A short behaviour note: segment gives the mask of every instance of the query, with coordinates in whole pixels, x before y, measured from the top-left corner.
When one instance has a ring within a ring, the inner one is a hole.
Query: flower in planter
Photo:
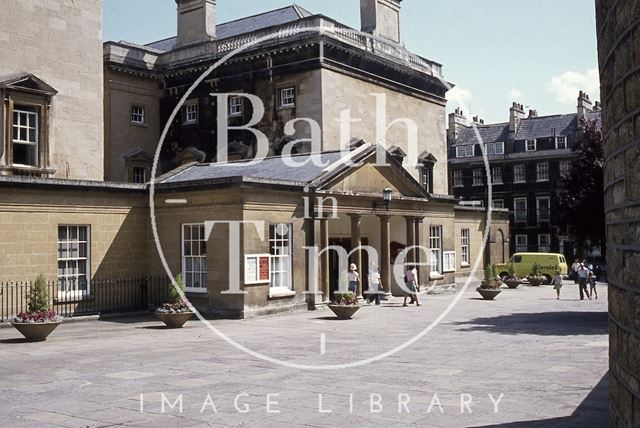
[[[358,304],[357,296],[351,292],[344,293],[334,293],[334,300],[332,303],[336,305],[349,306],[357,306]]]
[[[483,289],[494,290],[499,289],[502,284],[501,280],[497,274],[497,269],[495,265],[487,265],[484,271],[484,278],[479,288]]]
[[[171,313],[169,314],[185,313],[192,312],[186,301],[183,299],[185,288],[185,284],[181,274],[178,274],[175,279],[175,283],[182,292],[178,292],[175,287],[170,283],[168,293],[169,294],[168,301],[156,309],[155,312],[160,314],[164,314]]]

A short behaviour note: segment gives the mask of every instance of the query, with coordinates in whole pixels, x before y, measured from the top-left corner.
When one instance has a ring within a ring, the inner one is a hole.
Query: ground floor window
[[[431,273],[439,274],[442,273],[442,226],[430,226],[430,236],[429,240],[430,250],[430,267]]]
[[[448,251],[443,253],[443,272],[455,272],[456,264],[456,252],[454,251]]]
[[[470,239],[470,229],[461,229],[461,261],[462,265],[469,265],[470,261],[469,251]]]
[[[515,250],[517,252],[527,252],[528,250],[528,236],[526,235],[519,234],[515,236],[516,245]]]
[[[82,295],[89,293],[89,274],[90,258],[89,251],[90,245],[89,226],[71,225],[59,225],[58,230],[57,250],[58,256],[58,283],[59,293],[68,296],[77,294]]]
[[[183,278],[185,282],[186,289],[193,292],[207,292],[207,243],[205,237],[205,229],[204,224],[184,224],[182,227],[182,266]]]
[[[292,224],[273,224],[269,226],[269,252],[271,257],[270,280],[270,286],[292,290],[292,282],[291,241],[292,237],[291,232],[292,228]]]

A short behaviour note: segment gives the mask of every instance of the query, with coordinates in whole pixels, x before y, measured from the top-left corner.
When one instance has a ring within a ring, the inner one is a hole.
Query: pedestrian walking
[[[557,300],[560,300],[560,292],[563,284],[563,280],[560,271],[556,271],[556,272],[552,279],[552,285],[553,285],[557,295]]]
[[[594,271],[590,271],[588,277],[590,289],[589,291],[590,293],[589,298],[591,299],[595,297],[596,301],[598,298],[596,283],[597,277]]]
[[[403,305],[404,307],[408,306],[407,303],[407,298],[410,297],[412,298],[412,303],[414,300],[417,306],[421,306],[418,299],[417,290],[417,270],[413,266],[409,266],[405,274],[405,283],[406,287]]]
[[[360,276],[357,270],[357,267],[353,262],[350,266],[348,275],[349,287],[349,291],[357,295],[357,290],[358,284],[360,281]]]
[[[375,301],[375,305],[380,305],[380,294],[382,289],[381,286],[381,278],[378,267],[374,264],[371,269],[368,277],[369,281],[369,289],[368,293],[370,302]]]
[[[579,288],[580,300],[584,300],[585,293],[589,298],[589,293],[587,289],[587,284],[589,271],[584,264],[580,264],[577,272],[578,276],[578,284]]]
[[[571,267],[571,276],[576,284],[578,283],[578,277],[577,273],[580,266],[580,263],[578,259],[575,259],[574,262]]]

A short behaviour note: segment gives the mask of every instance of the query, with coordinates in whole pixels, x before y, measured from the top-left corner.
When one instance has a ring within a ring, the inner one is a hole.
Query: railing
[[[108,279],[94,280],[88,283],[67,281],[63,284],[55,281],[47,283],[48,297],[53,309],[61,316],[66,317],[148,311],[152,310],[167,300],[169,289],[171,282],[165,275],[160,277],[146,277],[122,279]],[[29,292],[33,286],[33,282],[0,282],[0,322],[9,322],[18,314],[27,311]]]

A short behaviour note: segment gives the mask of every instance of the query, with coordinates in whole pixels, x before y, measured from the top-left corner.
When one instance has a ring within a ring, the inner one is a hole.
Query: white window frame
[[[558,136],[556,137],[555,138],[555,145],[556,149],[564,149],[568,148],[567,141],[567,137],[565,136]]]
[[[463,170],[454,170],[453,174],[455,175],[453,177],[454,181],[454,187],[464,187],[464,181]]]
[[[289,87],[281,88],[279,90],[279,108],[291,108],[295,107],[296,103],[296,89],[293,85]]]
[[[474,168],[473,171],[473,186],[481,186],[485,183],[483,183],[483,179],[482,168]]]
[[[205,234],[205,223],[186,223],[181,225],[181,247],[182,269],[182,276],[186,286],[185,290],[191,293],[208,293],[207,274],[207,255],[208,245]],[[193,286],[197,274],[200,284],[198,287]],[[190,249],[190,254],[186,255],[185,247],[188,242]],[[187,259],[191,259],[191,269],[187,270]],[[190,238],[186,240],[186,231],[188,227],[190,230]],[[198,260],[198,269],[194,269],[194,261]],[[194,239],[194,228],[198,233],[198,237]],[[205,252],[202,255],[202,244],[204,243]],[[194,251],[194,248],[198,250],[196,255]]]
[[[495,145],[495,154],[498,155],[503,155],[504,153],[504,142],[496,142]]]
[[[492,177],[492,183],[495,184],[503,184],[503,171],[502,166],[494,166],[491,171]]]
[[[242,97],[238,96],[233,96],[229,98],[229,116],[231,117],[235,117],[242,116],[243,114],[243,101]]]
[[[559,162],[559,169],[560,177],[565,178],[566,178],[571,174],[571,170],[572,162],[567,160],[564,160]]]
[[[500,155],[504,154],[504,142],[497,142],[493,143],[488,143],[485,145],[487,157],[488,156]]]
[[[455,272],[456,268],[456,252],[454,251],[447,251],[443,252],[443,273],[446,273]]]
[[[470,229],[466,228],[462,228],[460,237],[461,251],[461,266],[466,267],[470,266]]]
[[[513,198],[514,216],[514,223],[523,224],[528,224],[528,202],[527,198]],[[518,202],[524,202],[524,211],[516,209],[518,206]],[[524,212],[524,216],[519,216],[520,212]]]
[[[528,152],[532,152],[537,151],[537,140],[535,139],[529,139],[525,140],[525,151]]]
[[[492,206],[493,208],[504,209],[505,207],[504,203],[504,199],[494,199],[492,202]]]
[[[57,261],[58,265],[57,280],[57,294],[59,300],[67,301],[79,299],[90,295],[91,287],[91,276],[90,272],[91,264],[91,229],[90,225],[58,224],[57,253]],[[62,285],[71,279],[76,284],[70,290],[66,290],[66,286]],[[62,241],[60,237],[61,228],[66,228],[66,238]],[[65,246],[67,253],[67,257],[61,257],[61,246]],[[73,244],[77,245],[77,255],[74,257],[71,253],[73,248]],[[74,262],[76,265],[75,269],[70,273],[62,273],[67,271]],[[86,282],[86,287],[80,288],[81,278]],[[86,255],[81,256],[81,249],[84,244]],[[84,229],[85,239],[81,239],[81,229]],[[65,268],[61,271],[60,264],[61,262],[65,264]],[[84,264],[84,272],[81,274],[81,264]],[[72,230],[75,230],[75,240],[73,237]]]
[[[539,182],[548,182],[549,180],[549,163],[547,162],[540,162],[536,164],[536,181]]]
[[[36,107],[36,111],[22,110],[16,107],[13,111],[13,116],[11,126],[11,130],[12,148],[15,154],[15,145],[27,146],[27,150],[33,151],[34,162],[33,164],[25,163],[12,163],[17,166],[37,167],[39,164],[39,121],[40,118],[38,109]],[[22,139],[20,135],[23,131],[26,135],[26,139]],[[32,130],[35,137],[32,142],[30,135]],[[23,116],[27,118],[26,123],[22,123]]]
[[[524,234],[516,234],[515,237],[515,251],[516,253],[521,252],[527,252],[528,250],[528,235]]]
[[[292,252],[293,236],[293,224],[269,224],[269,237],[270,270],[269,297],[281,297],[294,295],[293,284],[293,256]],[[281,229],[286,226],[286,231]]]
[[[197,124],[199,117],[199,107],[197,101],[191,101],[184,104],[184,113],[183,124],[188,125]]]
[[[146,183],[146,177],[147,169],[143,167],[135,166],[133,167],[132,168],[132,182],[135,183],[142,184]],[[142,176],[141,179],[138,173],[141,171],[142,172]]]
[[[475,155],[475,144],[471,144],[466,146],[465,145],[466,151],[466,157],[474,157]]]
[[[426,165],[421,165],[420,168],[421,183],[423,188],[429,192],[433,189],[430,188],[432,169],[433,168]]]
[[[541,197],[536,197],[536,207],[537,219],[538,223],[542,223],[542,222],[546,223],[550,222],[551,218],[551,200],[549,196],[545,196]],[[542,219],[541,214],[541,201],[547,201],[547,217]]]
[[[526,183],[526,164],[516,164],[513,166],[514,176],[514,183]]]
[[[442,235],[443,227],[440,225],[430,225],[429,243],[430,265],[430,275],[442,275]]]
[[[538,251],[541,252],[545,252],[547,253],[551,252],[551,235],[549,234],[538,234]],[[542,239],[546,237],[546,241],[547,245],[542,245]]]
[[[132,105],[131,110],[131,118],[130,123],[134,125],[144,125],[145,123],[145,107],[140,105]]]

